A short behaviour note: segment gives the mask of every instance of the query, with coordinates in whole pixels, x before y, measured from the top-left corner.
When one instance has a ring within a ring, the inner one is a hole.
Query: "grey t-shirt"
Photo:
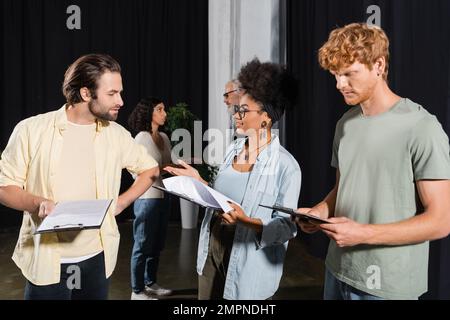
[[[421,212],[414,181],[429,179],[450,179],[449,140],[438,120],[419,105],[407,99],[402,99],[386,113],[371,117],[364,117],[360,107],[355,107],[345,114],[337,124],[333,148],[332,166],[340,170],[340,178],[335,213],[336,217],[345,216],[360,223],[373,224],[386,224],[396,222],[410,218]],[[387,299],[416,299],[427,290],[428,242],[398,246],[374,246],[362,245],[346,248],[340,248],[331,240],[326,261],[327,268],[340,280],[364,292]]]

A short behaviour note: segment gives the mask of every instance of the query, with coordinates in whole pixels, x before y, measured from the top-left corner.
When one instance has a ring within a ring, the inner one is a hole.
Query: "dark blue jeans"
[[[169,203],[167,199],[139,199],[134,202],[134,211],[135,219],[133,225],[134,244],[131,257],[131,280],[132,290],[136,293],[140,292],[144,290],[145,285],[151,285],[157,281],[157,272],[160,253],[164,247],[169,218]]]
[[[108,300],[109,279],[106,278],[105,271],[104,255],[103,252],[87,260],[78,263],[70,264],[61,264],[61,273],[60,282],[56,284],[41,286],[35,285],[28,281],[26,282],[25,295],[26,300]]]

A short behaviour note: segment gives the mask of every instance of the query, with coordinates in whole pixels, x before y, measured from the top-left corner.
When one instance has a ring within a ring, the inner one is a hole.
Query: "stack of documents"
[[[155,188],[197,204],[203,207],[218,210],[222,210],[225,212],[231,211],[232,209],[228,202],[236,203],[236,202],[217,191],[191,177],[181,176],[176,176],[162,180],[164,187],[153,186]]]

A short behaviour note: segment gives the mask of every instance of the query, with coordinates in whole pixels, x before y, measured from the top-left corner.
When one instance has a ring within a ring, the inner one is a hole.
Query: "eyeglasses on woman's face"
[[[248,109],[248,105],[247,104],[243,104],[241,105],[236,105],[230,106],[230,108],[228,110],[229,112],[232,116],[238,113],[240,120],[244,119],[247,112],[261,112],[261,110],[252,110]]]

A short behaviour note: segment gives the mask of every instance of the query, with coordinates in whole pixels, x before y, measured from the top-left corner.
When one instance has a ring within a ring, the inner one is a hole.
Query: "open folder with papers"
[[[45,218],[36,231],[35,234],[69,231],[88,229],[99,229],[101,226],[108,210],[112,202],[111,198],[110,200],[97,200],[79,201],[61,202],[57,204],[51,214]]]
[[[193,178],[184,176],[177,176],[162,180],[164,187],[152,186],[157,189],[184,199],[197,204],[203,207],[218,210],[222,210],[225,212],[231,211],[232,209],[228,202],[237,203],[226,196]]]
[[[313,224],[323,224],[332,223],[324,219],[318,218],[320,217],[315,216],[305,213],[300,213],[291,208],[287,208],[279,206],[270,206],[262,205],[260,204],[259,206],[281,212],[289,214],[305,222],[307,222]]]

